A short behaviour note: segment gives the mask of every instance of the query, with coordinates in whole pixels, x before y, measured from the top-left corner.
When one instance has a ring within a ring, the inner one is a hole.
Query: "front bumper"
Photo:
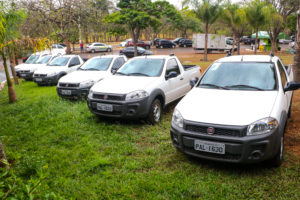
[[[60,97],[68,99],[75,99],[86,98],[89,92],[90,88],[91,87],[85,88],[76,88],[60,87],[56,87],[57,93]]]
[[[88,98],[87,100],[87,104],[91,112],[98,115],[103,116],[118,118],[134,118],[132,119],[144,118],[148,115],[149,105],[149,97],[147,97],[140,100],[134,101],[118,101],[106,100],[92,99]],[[106,111],[100,110],[96,107],[98,103],[112,105],[112,111]]]
[[[273,157],[278,149],[279,133],[278,129],[266,134],[254,136],[247,136],[239,137],[220,135],[209,135],[183,129],[178,127],[172,123],[170,133],[173,144],[176,148],[185,153],[189,155],[201,158],[217,161],[229,162],[234,163],[255,163],[263,161]],[[195,140],[199,140],[211,142],[220,143],[225,145],[225,154],[220,154],[207,152],[203,151],[195,150]]]
[[[33,81],[39,85],[44,85],[53,84],[57,84],[58,82],[59,76],[57,75],[49,77],[48,76],[42,77],[35,77],[34,75],[33,80]]]
[[[32,80],[33,78],[33,73],[35,72],[16,72],[17,76],[26,80]]]

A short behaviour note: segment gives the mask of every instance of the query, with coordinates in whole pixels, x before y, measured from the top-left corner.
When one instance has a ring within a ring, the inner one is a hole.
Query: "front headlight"
[[[79,85],[80,88],[87,88],[92,86],[95,82],[92,80],[86,80],[88,81],[81,82]]]
[[[180,112],[176,109],[175,109],[173,113],[172,120],[173,123],[177,126],[181,128],[183,128],[183,118]]]
[[[56,72],[52,72],[48,74],[47,73],[47,77],[51,77],[57,75],[57,73]]]
[[[278,127],[278,123],[277,120],[271,117],[267,117],[259,120],[249,125],[247,131],[247,135],[258,135],[268,133],[273,130],[277,128]]]
[[[142,90],[137,90],[139,91],[134,91],[127,94],[125,100],[128,101],[141,99],[146,97],[149,96],[147,92]]]
[[[89,91],[88,98],[91,99],[93,98],[93,95],[94,91],[90,89]]]

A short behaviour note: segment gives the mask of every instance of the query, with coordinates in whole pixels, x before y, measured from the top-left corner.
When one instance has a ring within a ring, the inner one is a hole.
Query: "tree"
[[[240,36],[241,38],[245,25],[244,27],[246,20],[246,14],[244,9],[242,8],[240,8],[239,4],[231,4],[229,1],[225,6],[225,7],[222,13],[222,20],[231,28],[233,36],[232,51],[234,54],[235,42],[238,41],[238,54],[240,54]]]
[[[204,60],[207,61],[207,51],[208,35],[209,29],[211,25],[215,23],[219,16],[221,12],[219,4],[220,2],[220,0],[216,1],[218,2],[214,2],[211,0],[203,0],[202,4],[201,2],[197,1],[194,2],[195,6],[195,11],[196,15],[201,21],[204,25],[205,35],[205,43],[204,56]]]
[[[295,81],[300,82],[300,7],[297,13],[297,33],[295,39],[295,50],[294,63],[293,63],[295,74],[294,72],[294,77]]]
[[[181,35],[182,37],[187,38],[187,34],[188,30],[195,31],[200,31],[200,20],[196,18],[195,12],[194,12],[191,10],[189,10],[189,7],[184,7],[183,9],[179,11],[179,13],[181,16],[181,17],[174,25],[176,28],[182,32]]]
[[[253,0],[246,8],[246,14],[247,20],[250,26],[255,30],[256,36],[255,42],[254,53],[255,54],[257,53],[258,43],[258,32],[261,27],[265,26],[265,25],[267,21],[267,16],[269,11],[265,3],[266,2],[264,2],[260,0]]]

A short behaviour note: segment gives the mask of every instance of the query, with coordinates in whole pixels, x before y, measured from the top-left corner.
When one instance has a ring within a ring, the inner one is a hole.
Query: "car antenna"
[[[241,62],[243,62],[243,55],[241,58]]]
[[[174,56],[176,54],[172,53],[168,56]]]

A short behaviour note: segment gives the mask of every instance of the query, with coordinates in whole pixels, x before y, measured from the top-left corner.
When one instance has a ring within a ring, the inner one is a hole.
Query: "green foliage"
[[[245,24],[246,20],[246,13],[244,9],[239,7],[241,6],[240,5],[236,3],[237,4],[226,3],[222,13],[222,20],[226,22],[233,30],[237,30]]]
[[[270,11],[269,13],[269,9],[266,5],[262,0],[252,0],[246,8],[246,14],[247,20],[250,26],[256,31],[261,27],[266,26],[264,25],[268,22],[269,16],[268,18]]]
[[[297,14],[295,13],[292,14],[287,17],[287,27],[291,34],[295,34],[296,32],[297,16]]]
[[[215,23],[216,21],[219,17],[221,13],[220,1],[215,2],[212,0],[203,0],[202,3],[199,3],[199,1],[195,1],[195,11],[196,15],[201,21],[203,23],[207,26]]]
[[[60,99],[57,95],[55,87],[38,87],[35,83],[26,81],[15,87],[20,100],[13,105],[6,103],[7,95],[6,89],[0,92],[0,119],[6,119],[5,122],[1,120],[0,133],[11,169],[8,173],[0,178],[1,185],[0,190],[2,195],[8,191],[9,187],[13,188],[10,197],[17,199],[29,199],[29,194],[34,195],[34,199],[57,199],[61,198],[72,199],[299,199],[299,158],[290,154],[285,154],[285,162],[280,169],[268,169],[264,164],[244,166],[213,162],[189,157],[175,150],[170,139],[170,124],[174,104],[166,108],[163,114],[161,122],[154,126],[138,121],[109,119],[96,116],[89,111],[85,101],[75,102]],[[208,66],[210,62],[200,62],[201,66]],[[0,175],[5,173],[6,169],[1,169]],[[39,185],[31,192],[35,185]]]

